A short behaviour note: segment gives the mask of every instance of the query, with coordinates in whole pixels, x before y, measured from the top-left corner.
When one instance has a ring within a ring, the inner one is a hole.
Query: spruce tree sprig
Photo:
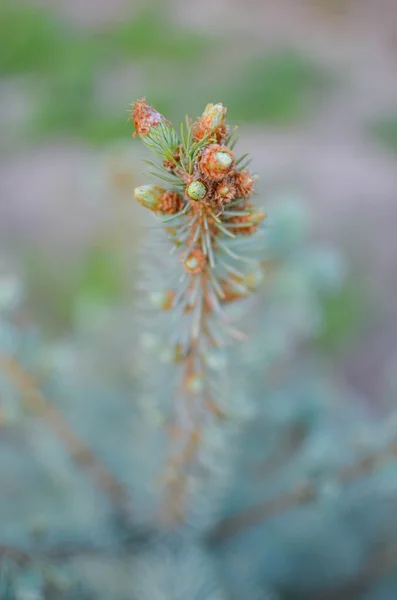
[[[191,480],[196,480],[200,471],[200,449],[207,425],[228,416],[228,409],[220,400],[223,391],[219,388],[219,374],[210,357],[215,351],[219,353],[231,342],[245,340],[245,334],[234,327],[228,314],[228,305],[247,298],[261,280],[261,257],[257,241],[263,239],[263,222],[267,215],[249,201],[255,190],[256,177],[247,169],[247,154],[237,159],[233,149],[237,140],[235,130],[231,131],[226,121],[226,108],[221,104],[208,104],[201,117],[194,122],[187,118],[179,137],[167,119],[142,99],[134,102],[131,117],[135,126],[135,132],[156,157],[161,159],[161,164],[150,163],[156,170],[151,172],[172,185],[168,190],[158,185],[144,185],[135,189],[135,198],[144,206],[156,214],[163,223],[169,240],[169,249],[177,275],[166,289],[156,291],[154,296],[156,308],[172,313],[173,328],[168,341],[175,364],[180,373],[179,383],[174,392],[174,423],[172,427],[170,458],[163,475],[171,494],[172,511],[182,515],[183,498]]]

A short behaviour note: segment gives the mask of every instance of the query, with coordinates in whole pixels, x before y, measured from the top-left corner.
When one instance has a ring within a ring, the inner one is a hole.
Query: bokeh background
[[[261,343],[236,357],[248,374],[242,378],[262,401],[255,438],[248,435],[248,454],[259,449],[270,456],[252,476],[252,487],[242,481],[247,470],[243,461],[223,515],[294,486],[306,474],[326,473],[317,502],[275,524],[252,528],[259,541],[248,538],[230,549],[230,566],[224,581],[234,583],[257,555],[260,577],[316,587],[316,576],[338,589],[323,598],[353,598],[350,586],[343,597],[337,585],[352,576],[371,580],[372,563],[395,573],[396,471],[382,470],[382,461],[371,463],[376,472],[368,491],[357,483],[358,494],[324,506],[322,487],[329,493],[328,467],[365,455],[365,444],[342,458],[349,443],[355,448],[354,425],[375,451],[395,439],[397,372],[397,5],[393,0],[0,0],[0,317],[0,351],[16,356],[71,427],[127,486],[135,503],[143,472],[131,469],[129,460],[137,455],[153,458],[151,441],[133,434],[131,405],[143,409],[148,396],[137,394],[138,372],[134,359],[140,352],[134,305],[139,278],[139,256],[150,218],[133,198],[133,187],[150,182],[141,142],[133,137],[128,115],[131,102],[143,96],[178,127],[186,113],[196,118],[210,101],[227,105],[229,122],[240,126],[239,152],[252,154],[252,167],[261,177],[256,201],[282,222],[272,249],[282,257],[269,279],[270,300],[255,332]],[[0,374],[0,489],[0,529],[6,540],[24,546],[27,537],[64,529],[70,534],[101,526],[109,509],[90,488],[92,482],[67,459],[77,453],[71,442],[63,451],[44,419],[27,418],[38,413],[35,393],[18,394]],[[110,598],[121,582],[118,564],[110,576],[103,563],[77,557],[75,568],[96,582],[99,597]],[[10,328],[5,307],[19,294],[18,282],[2,277],[11,272],[21,278],[25,298]],[[305,221],[291,203],[285,212],[277,202],[278,198],[297,198],[306,207],[312,244],[306,252]],[[382,537],[391,539],[390,560],[365,558]],[[25,340],[25,323],[36,323],[43,337]],[[316,387],[325,372],[334,383],[324,391],[325,405]],[[282,358],[280,370],[259,364],[265,356]],[[368,414],[372,423],[387,420],[385,432],[366,427]],[[396,579],[386,593],[381,599],[396,600]],[[303,600],[309,596],[286,593],[283,598]],[[330,245],[337,254],[312,250]],[[335,406],[341,419],[327,418]],[[312,372],[306,357],[318,359]],[[386,512],[384,498],[393,506]],[[281,436],[281,457],[276,453]],[[376,590],[368,599],[380,598]]]
[[[50,331],[56,332],[92,312],[86,306],[110,303],[121,295],[133,293],[136,256],[142,234],[140,209],[136,207],[131,192],[135,184],[148,180],[138,142],[132,139],[127,110],[133,99],[144,96],[177,125],[186,114],[199,115],[207,102],[221,101],[229,107],[229,120],[241,126],[241,150],[252,153],[254,169],[261,175],[261,196],[264,202],[273,189],[286,184],[299,191],[310,208],[312,237],[334,242],[348,258],[349,274],[342,289],[325,303],[326,323],[319,342],[343,377],[374,403],[397,352],[397,61],[397,6],[393,0],[245,0],[159,1],[96,0],[0,0],[0,227],[2,252],[23,267],[34,315]],[[120,256],[128,245],[129,259],[121,267]]]

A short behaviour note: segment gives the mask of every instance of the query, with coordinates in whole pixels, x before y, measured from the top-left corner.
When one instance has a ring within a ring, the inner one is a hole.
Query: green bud
[[[245,274],[244,278],[244,282],[248,288],[249,290],[253,290],[259,286],[263,279],[263,271],[260,269],[255,270],[257,271],[253,271]]]
[[[170,310],[172,307],[175,295],[175,293],[171,290],[167,290],[160,292],[152,292],[149,296],[149,300],[152,306],[159,309],[164,310]]]
[[[164,191],[160,186],[156,185],[143,185],[135,188],[134,195],[135,197],[141,205],[153,211],[157,211],[162,202]]]
[[[188,197],[196,201],[201,200],[205,197],[207,193],[207,189],[204,183],[198,180],[196,180],[189,184],[186,191]]]
[[[210,130],[214,131],[225,123],[227,110],[222,103],[214,104],[208,104],[205,109],[202,116],[202,120],[208,122],[209,128]]]
[[[198,259],[193,256],[192,256],[187,259],[186,259],[185,263],[186,267],[190,270],[192,270],[196,269],[199,265]]]
[[[222,170],[227,170],[231,165],[233,161],[233,160],[232,156],[228,153],[220,151],[214,154],[214,158]]]

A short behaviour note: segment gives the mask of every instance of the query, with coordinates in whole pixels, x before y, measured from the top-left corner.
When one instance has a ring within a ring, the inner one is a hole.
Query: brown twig
[[[114,505],[121,509],[123,513],[128,513],[129,499],[129,494],[115,477],[96,457],[88,446],[76,435],[62,415],[53,405],[49,403],[37,386],[33,377],[29,374],[12,358],[2,356],[0,360],[0,367],[13,383],[20,393],[24,406],[34,415],[44,421],[64,445],[72,459],[81,467],[89,472],[99,487]]]
[[[210,539],[211,543],[219,543],[246,529],[254,526],[271,517],[282,513],[290,509],[315,500],[318,496],[318,489],[315,483],[306,482],[292,490],[275,498],[250,507],[222,520],[211,534]],[[343,468],[334,475],[341,485],[346,485],[361,477],[370,474],[378,468],[397,458],[397,441],[395,439],[379,453],[367,456],[353,464]]]

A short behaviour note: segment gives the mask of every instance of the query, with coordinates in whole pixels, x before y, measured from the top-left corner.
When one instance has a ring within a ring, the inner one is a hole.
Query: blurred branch
[[[54,406],[50,404],[38,388],[34,379],[12,358],[2,356],[0,360],[0,367],[19,391],[23,404],[31,413],[45,422],[63,444],[71,457],[79,467],[88,471],[99,487],[114,505],[125,514],[129,512],[129,494],[115,477],[96,457],[88,446],[76,435],[62,415]]]
[[[303,443],[306,438],[307,431],[305,425],[300,423],[295,423],[280,435],[280,439],[268,458],[255,466],[254,470],[255,474],[263,478],[269,476],[284,465],[292,455],[298,452]]]
[[[51,560],[55,562],[74,558],[80,556],[100,556],[109,557],[128,553],[127,549],[118,552],[114,547],[99,547],[92,544],[82,544],[76,543],[56,546],[47,548],[34,548],[27,550],[23,550],[15,547],[4,545],[0,545],[0,561],[3,559],[9,559],[17,565],[22,567],[36,561],[45,560]]]
[[[274,498],[252,506],[222,520],[210,535],[210,542],[216,543],[222,542],[230,537],[258,524],[270,517],[278,515],[292,508],[315,501],[319,495],[318,486],[313,482],[308,481],[301,484],[294,489]],[[344,467],[333,475],[341,485],[346,485],[361,477],[369,475],[382,466],[397,458],[397,440],[395,439],[381,451],[372,455],[367,456],[348,466]]]
[[[360,598],[372,586],[379,580],[397,570],[397,540],[392,540],[391,542],[377,546],[372,553],[364,565],[354,577],[341,586],[328,590],[313,597],[313,600],[351,600],[354,598]]]

